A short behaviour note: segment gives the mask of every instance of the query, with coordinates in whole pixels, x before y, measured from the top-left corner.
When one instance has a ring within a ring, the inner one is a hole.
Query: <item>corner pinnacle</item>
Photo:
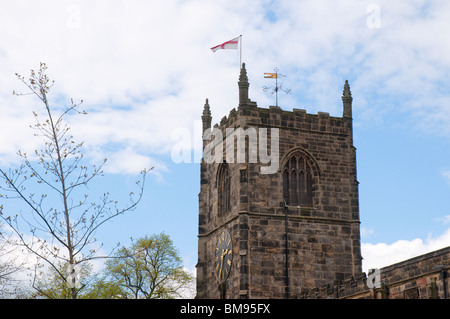
[[[345,80],[345,83],[342,97],[343,105],[343,117],[352,118],[352,101],[353,99],[351,95],[350,87],[348,83],[348,80]]]

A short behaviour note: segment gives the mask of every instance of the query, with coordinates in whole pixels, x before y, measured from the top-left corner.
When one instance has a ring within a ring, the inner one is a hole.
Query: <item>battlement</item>
[[[248,89],[249,85],[245,67],[245,64],[242,64],[240,79],[238,83],[239,87],[239,104],[238,109],[234,108],[229,112],[228,116],[223,116],[219,122],[213,126],[217,128],[232,127],[243,127],[252,125],[262,127],[276,127],[321,132],[326,133],[347,135],[352,134],[352,100],[349,83],[346,79],[342,97],[343,105],[343,117],[330,116],[328,112],[319,112],[316,114],[310,114],[304,109],[299,109],[295,108],[291,111],[287,111],[278,106],[269,106],[269,108],[258,107],[256,102],[252,101],[248,98]],[[211,118],[210,113],[208,117],[203,118],[205,127],[211,127]],[[206,102],[204,110],[209,112],[209,104]],[[209,121],[209,123],[204,122]]]
[[[341,281],[335,281],[331,284],[326,285],[319,288],[305,290],[296,298],[309,299],[328,299],[332,298],[341,299],[444,299],[448,298],[448,278],[447,273],[450,268],[450,247],[444,248],[378,269],[378,273],[372,272],[367,275],[364,272],[356,277],[351,276]]]
[[[328,284],[323,286],[319,288],[315,288],[307,290],[303,290],[300,295],[295,297],[301,299],[340,299],[338,298],[346,299],[350,299],[354,296],[358,296],[358,299],[372,299],[373,294],[371,290],[367,287],[367,275],[363,272],[356,277],[352,276],[345,279],[341,281],[335,280],[332,284]]]
[[[306,109],[299,109],[295,108],[291,111],[284,110],[280,107],[274,106],[269,106],[269,108],[255,107],[241,107],[237,110],[234,108],[230,111],[228,116],[224,116],[214,127],[228,127],[248,125],[252,125],[272,127],[286,128],[321,132],[335,134],[351,134],[352,122],[347,117],[336,117],[332,116],[327,112],[319,112],[316,114],[307,113]]]
[[[280,107],[270,106],[269,109],[259,108],[242,110],[240,115],[245,116],[248,125],[268,126],[272,127],[287,128],[295,130],[300,130],[312,132],[318,132],[336,134],[342,134],[346,135],[351,134],[352,123],[348,119],[341,117],[334,117],[329,115],[329,113],[321,112],[314,114],[307,113],[305,109],[293,109],[293,111],[286,111],[281,109]]]

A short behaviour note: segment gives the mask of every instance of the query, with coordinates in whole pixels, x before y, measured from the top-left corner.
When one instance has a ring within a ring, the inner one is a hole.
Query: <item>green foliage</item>
[[[118,250],[114,258],[109,259],[106,263],[105,276],[102,283],[109,282],[110,284],[115,283],[121,297],[139,299],[137,298],[156,299],[168,299],[180,297],[183,291],[193,285],[193,276],[182,268],[182,261],[172,241],[168,235],[162,233],[156,235],[146,236],[137,240],[132,239],[132,243],[130,247],[123,247]]]
[[[57,269],[51,267],[46,271],[40,271],[34,278],[33,286],[36,292],[31,296],[34,298],[59,299],[73,299],[73,290],[67,282],[67,279],[63,279],[60,274],[63,273],[68,273],[70,267],[68,263],[64,263],[58,262],[56,265]],[[92,266],[88,263],[83,263],[81,267],[76,267],[76,276],[75,280],[80,283],[76,291],[78,295],[86,285],[92,270]]]
[[[100,278],[95,278],[94,282],[81,293],[79,297],[81,299],[127,299],[127,293],[124,288],[120,286],[117,282],[112,281],[108,281],[106,277],[102,277]]]

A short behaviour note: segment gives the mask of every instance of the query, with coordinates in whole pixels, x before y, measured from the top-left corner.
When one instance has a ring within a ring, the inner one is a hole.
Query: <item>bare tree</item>
[[[74,272],[77,266],[94,258],[105,257],[97,255],[98,249],[92,245],[98,242],[94,236],[96,232],[105,222],[134,209],[142,198],[146,175],[149,170],[142,170],[140,180],[136,182],[137,186],[136,194],[130,192],[130,203],[123,208],[106,192],[97,200],[91,200],[91,195],[87,193],[88,185],[95,177],[103,175],[102,168],[106,159],[98,166],[88,166],[83,163],[83,143],[76,143],[64,119],[70,113],[86,114],[86,112],[78,110],[79,104],[71,100],[71,105],[62,109],[58,107],[51,107],[48,98],[49,90],[53,85],[46,73],[47,65],[41,62],[39,72],[32,70],[29,80],[16,73],[16,75],[30,90],[29,94],[36,96],[43,105],[40,111],[33,111],[36,122],[32,127],[35,131],[34,135],[43,138],[43,146],[31,155],[19,150],[18,155],[24,160],[20,166],[8,170],[0,169],[0,199],[20,199],[28,209],[28,213],[8,214],[0,204],[0,215],[17,235],[18,242],[50,265],[61,278],[70,286],[72,298],[76,298],[77,294],[83,287],[77,284]],[[61,270],[60,263],[69,264],[68,271]]]
[[[0,298],[8,298],[19,295],[21,292],[20,281],[17,276],[21,272],[25,269],[25,260],[22,258],[17,258],[19,253],[18,248],[10,244],[12,233],[5,231],[4,223],[0,223]]]

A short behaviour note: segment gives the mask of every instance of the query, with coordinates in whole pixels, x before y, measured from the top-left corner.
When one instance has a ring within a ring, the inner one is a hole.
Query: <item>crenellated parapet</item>
[[[305,299],[416,299],[449,299],[448,274],[450,267],[450,247],[446,247],[438,250],[378,269],[372,269],[367,275],[363,272],[357,276],[351,276],[341,280],[316,288],[304,290],[299,295],[294,297]]]
[[[328,112],[319,112],[316,114],[307,113],[305,109],[299,109],[295,108],[291,111],[287,111],[277,106],[270,106],[266,108],[257,107],[257,103],[250,100],[248,96],[248,90],[249,84],[245,66],[243,62],[238,83],[239,89],[239,106],[237,110],[233,107],[228,116],[223,116],[218,125],[221,127],[233,127],[251,125],[257,125],[260,127],[275,127],[292,129],[296,130],[313,131],[332,134],[341,134],[345,136],[352,136],[352,98],[349,84],[346,79],[342,97],[343,105],[343,117],[330,116]],[[210,115],[205,118],[210,119]],[[209,112],[209,103],[207,106]]]

